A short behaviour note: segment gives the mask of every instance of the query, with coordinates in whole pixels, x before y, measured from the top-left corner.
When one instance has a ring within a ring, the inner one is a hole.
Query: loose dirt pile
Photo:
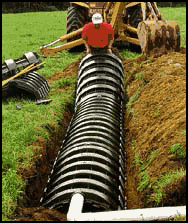
[[[128,197],[127,204],[129,209],[148,207],[151,205],[146,200],[146,195],[151,194],[151,191],[138,192],[138,183],[140,180],[137,167],[133,166],[134,160],[133,141],[136,142],[135,148],[144,162],[152,151],[159,149],[160,155],[155,158],[150,164],[147,169],[150,176],[150,182],[154,182],[161,174],[163,175],[171,170],[178,170],[183,167],[186,168],[183,160],[170,157],[169,150],[172,145],[179,142],[182,146],[186,147],[185,136],[179,133],[186,128],[186,60],[185,49],[181,49],[181,52],[175,52],[155,58],[147,58],[143,56],[133,60],[121,58],[124,64],[125,70],[125,85],[127,101],[138,92],[138,98],[129,108],[131,112],[127,109],[125,117],[126,146],[127,158],[127,173],[126,196]],[[66,213],[60,213],[59,211],[46,209],[39,206],[39,202],[43,192],[49,173],[57,152],[61,144],[62,138],[65,133],[72,116],[73,110],[69,104],[67,107],[65,117],[61,124],[60,128],[52,133],[50,141],[46,142],[42,139],[32,146],[40,146],[41,150],[37,150],[32,169],[26,171],[22,170],[22,178],[28,182],[23,197],[18,200],[18,206],[14,215],[10,218],[22,221],[66,221]],[[179,201],[185,198],[186,194],[182,193],[185,187],[185,178],[182,178],[182,184],[176,182],[165,189],[167,194],[167,199],[163,199],[163,206],[177,205]],[[66,77],[70,76],[77,78],[80,60],[72,64],[61,73],[57,73],[48,80],[49,84],[62,78],[62,74]],[[113,52],[118,55],[116,51]]]
[[[181,52],[175,52],[156,58],[152,58],[148,59],[141,57],[135,60],[128,60],[124,62],[126,73],[125,86],[129,100],[137,97],[131,106],[127,106],[126,119],[126,132],[127,170],[128,184],[126,187],[126,193],[128,197],[128,208],[153,207],[152,203],[147,202],[147,195],[151,195],[152,191],[148,189],[141,193],[138,192],[138,183],[141,179],[138,174],[138,168],[132,167],[134,161],[135,151],[139,154],[140,159],[145,163],[152,151],[158,150],[159,154],[147,168],[150,179],[148,183],[152,185],[161,176],[173,170],[179,170],[182,168],[186,169],[184,160],[172,157],[169,151],[170,151],[171,146],[178,143],[186,149],[186,136],[180,133],[186,129],[186,54],[182,48]],[[184,203],[186,194],[185,190],[186,186],[186,176],[184,176],[181,182],[172,184],[165,188],[166,200],[165,198],[160,202],[159,206],[177,206]]]

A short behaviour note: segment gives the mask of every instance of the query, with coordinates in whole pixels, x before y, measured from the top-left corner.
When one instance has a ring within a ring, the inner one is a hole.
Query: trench
[[[49,176],[53,168],[53,164],[58,152],[61,147],[62,143],[62,139],[66,136],[67,129],[74,113],[74,103],[66,106],[64,117],[60,124],[60,128],[58,130],[54,131],[53,127],[47,125],[46,128],[51,132],[50,140],[44,144],[40,141],[37,143],[42,145],[42,149],[40,151],[42,154],[41,158],[32,162],[34,163],[33,168],[28,171],[22,171],[22,178],[26,180],[26,186],[25,190],[20,197],[17,202],[18,206],[15,212],[15,216],[20,216],[20,213],[32,208],[38,207],[42,208],[40,201],[41,197],[44,196],[44,192],[46,184],[49,180]],[[99,122],[104,121],[101,123],[105,124],[100,128],[106,129],[106,133],[110,133],[108,129],[109,125],[108,121],[103,120],[102,116],[106,115],[106,117],[112,118],[112,116],[117,119],[117,113],[121,112],[114,108],[117,106],[117,102],[112,106],[113,99],[107,97],[108,101],[105,107],[109,110],[111,109],[113,110],[112,114],[105,114],[105,111],[101,108],[99,108],[101,115],[99,115]],[[116,127],[111,123],[112,132],[113,132],[117,131],[116,136],[114,136],[111,132],[110,137],[112,137],[117,137],[119,129],[119,124],[116,123]],[[101,209],[100,202],[96,203],[92,206],[92,210],[105,210],[105,205]],[[122,195],[121,202],[115,201],[123,208],[125,203],[124,198],[125,194]],[[90,102],[93,103],[94,109],[96,108],[97,98],[94,96]],[[101,143],[105,144],[107,139],[109,142],[109,136],[105,136]],[[106,155],[105,152],[111,154],[105,147],[100,150]],[[86,205],[84,209],[86,211],[91,210],[91,205]],[[67,212],[67,207],[65,211],[61,208],[56,210],[63,212],[65,215]],[[82,107],[87,110],[87,103],[81,103]],[[111,79],[111,83],[109,83],[109,86],[115,84],[115,80]],[[117,143],[117,139],[113,138],[111,142]],[[123,183],[125,178],[124,173],[121,177]],[[115,149],[110,156],[116,154]],[[112,181],[112,177],[109,177],[108,182]],[[110,205],[108,199],[110,198],[107,198],[108,207]],[[123,81],[123,76],[121,79],[119,76],[119,80]],[[98,132],[98,136],[101,136],[101,132]],[[101,155],[95,155],[100,156],[99,160],[102,161],[101,158]],[[102,158],[104,163],[106,158]],[[110,161],[111,165],[115,161]],[[113,193],[107,191],[107,193],[111,193],[111,197]],[[124,187],[120,190],[124,191]],[[117,208],[117,204],[113,208]],[[122,119],[125,114],[122,114]],[[117,100],[119,96],[115,98]],[[116,131],[112,128],[116,128]],[[122,150],[121,153],[125,153]],[[99,170],[101,167],[99,164]],[[106,95],[108,96],[109,91]],[[106,180],[103,184],[105,185]],[[123,99],[125,97],[122,95]],[[121,87],[123,88],[123,84]],[[21,216],[24,214],[22,213]],[[101,89],[98,90],[101,91]],[[119,184],[119,178],[118,181]]]
[[[59,128],[55,131],[52,126],[46,126],[46,128],[50,134],[50,138],[46,143],[41,139],[33,145],[38,145],[42,148],[33,157],[37,157],[42,154],[41,158],[37,158],[31,162],[34,163],[31,169],[29,170],[22,171],[22,177],[26,182],[26,186],[25,190],[17,200],[18,206],[15,211],[14,216],[11,216],[11,218],[18,218],[25,219],[29,218],[40,219],[46,220],[45,219],[57,220],[59,218],[54,218],[54,215],[58,215],[62,219],[66,220],[66,216],[68,207],[68,203],[64,208],[65,209],[59,208],[55,210],[51,210],[47,208],[41,206],[40,198],[44,196],[44,191],[52,171],[55,159],[56,159],[58,151],[60,150],[62,143],[62,139],[64,139],[67,133],[67,130],[74,114],[75,101],[76,99],[74,94],[74,102],[66,105],[66,107],[63,119],[59,123]],[[99,203],[92,206],[87,204],[86,204],[83,211],[85,212],[90,211],[102,211],[106,208],[100,207]],[[124,205],[129,208],[137,208],[140,204],[135,207],[135,201],[133,206],[129,200],[124,200],[122,206]],[[125,105],[128,98],[126,94],[126,90],[124,90],[124,100]],[[128,196],[126,188],[124,191],[124,197]],[[125,188],[128,182],[124,182]],[[40,214],[37,218],[35,213]],[[134,197],[136,197],[135,193],[133,191]],[[122,116],[125,116],[124,112]],[[137,191],[135,185],[135,191]],[[114,112],[117,113],[117,111]],[[131,178],[130,182],[131,184]]]
[[[14,213],[10,218],[25,220],[28,220],[29,217],[36,220],[35,216],[35,212],[41,213],[41,217],[39,213],[39,219],[47,220],[48,219],[54,220],[58,220],[59,217],[65,219],[64,215],[54,210],[51,211],[47,209],[40,207],[40,200],[43,193],[55,159],[62,143],[62,140],[65,135],[73,114],[74,108],[74,102],[72,103],[68,103],[65,107],[62,119],[58,121],[59,128],[55,129],[49,125],[44,127],[49,131],[50,135],[49,140],[45,141],[42,137],[36,142],[31,145],[35,146],[39,146],[41,150],[37,150],[34,155],[35,159],[32,160],[33,166],[28,170],[21,170],[20,169],[21,173],[18,172],[19,176],[21,174],[23,180],[26,181],[26,187],[17,200],[18,205]],[[47,216],[47,218],[44,217]]]
[[[23,171],[22,176],[24,180],[26,180],[27,184],[24,192],[18,200],[18,205],[13,216],[10,217],[13,219],[17,219],[26,220],[30,219],[39,220],[66,220],[67,211],[62,209],[56,210],[51,210],[40,206],[40,199],[43,194],[44,189],[47,183],[49,174],[50,174],[54,161],[60,148],[62,144],[62,139],[66,134],[69,124],[74,113],[74,104],[67,104],[64,115],[64,119],[63,117],[59,124],[61,126],[55,131],[51,125],[47,127],[51,133],[50,140],[46,142],[42,140],[35,143],[41,146],[41,150],[35,154],[39,156],[42,152],[42,157],[38,158],[33,161],[34,165],[29,171]],[[127,163],[126,167],[127,173],[127,181],[125,185],[126,189],[125,191],[127,198],[127,208],[130,209],[142,208],[145,206],[143,200],[137,190],[137,182],[135,181],[135,177],[136,173],[134,169],[130,167],[131,163],[133,160],[133,154],[129,151],[127,151]],[[125,119],[126,146],[128,146],[132,135],[126,128],[126,124],[128,121],[125,117]],[[125,101],[128,100],[126,94],[125,90]]]

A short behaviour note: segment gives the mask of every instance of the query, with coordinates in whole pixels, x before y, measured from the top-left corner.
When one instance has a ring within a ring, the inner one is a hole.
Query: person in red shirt
[[[111,50],[114,39],[114,31],[112,26],[106,22],[103,22],[102,15],[99,13],[95,13],[92,17],[92,22],[89,23],[85,25],[84,26],[82,33],[82,38],[86,47],[87,53],[88,54],[92,52],[105,52],[111,54],[112,54],[112,51]]]

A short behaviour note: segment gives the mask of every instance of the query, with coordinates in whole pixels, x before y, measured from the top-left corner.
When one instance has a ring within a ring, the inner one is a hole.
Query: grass
[[[73,99],[72,95],[66,94],[51,94],[59,88],[63,88],[67,86],[74,86],[75,81],[68,78],[66,78],[51,84],[51,91],[48,97],[52,99],[51,104],[36,106],[25,100],[23,101],[19,100],[11,101],[7,104],[2,103],[2,187],[2,220],[5,221],[11,220],[8,217],[14,210],[16,206],[16,200],[20,192],[24,189],[25,184],[17,174],[17,171],[20,167],[25,168],[29,168],[31,164],[31,159],[36,148],[27,145],[33,142],[37,141],[40,137],[49,138],[49,134],[47,130],[43,128],[44,125],[54,123],[57,128],[58,119],[62,119],[65,106],[65,104],[71,102]],[[58,39],[66,33],[66,21],[67,11],[58,11],[54,12],[36,12],[12,14],[2,14],[2,64],[5,60],[10,58],[14,60],[23,56],[25,52],[36,52],[40,54],[40,47]],[[43,75],[47,79],[57,72],[61,71],[71,63],[82,57],[83,53],[72,54],[67,51],[63,51],[59,54],[59,58],[42,58],[42,61],[46,62],[43,69],[39,70],[39,74]],[[132,58],[137,58],[141,54],[132,53],[125,50],[120,50],[121,57]],[[186,31],[186,28],[184,18],[179,14],[179,18],[183,31]],[[24,107],[20,110],[16,110],[16,106],[20,104],[24,104]],[[186,45],[186,42],[182,39],[181,43]],[[131,99],[133,101],[137,100],[137,96]],[[19,162],[20,159],[24,159],[22,163]],[[62,44],[61,42],[56,45]],[[173,15],[172,13],[169,17]],[[186,32],[184,36],[186,37]]]
[[[141,159],[139,154],[136,150],[136,140],[132,140],[132,150],[135,152],[134,157],[134,162],[132,167],[134,167],[135,166],[138,170],[139,175],[141,180],[140,181],[138,187],[138,191],[141,192],[147,189],[149,189],[153,191],[151,195],[149,195],[148,200],[156,203],[156,205],[160,203],[162,199],[166,197],[164,190],[167,186],[172,184],[177,181],[182,179],[182,177],[186,175],[186,171],[185,169],[181,169],[176,171],[171,171],[164,175],[161,175],[159,179],[158,179],[154,182],[150,182],[150,176],[147,169],[150,164],[160,153],[160,149],[151,152],[151,153],[145,161]],[[177,155],[185,157],[187,155],[183,152],[183,148],[178,144],[175,144],[170,148],[171,152],[176,154]]]
[[[184,136],[186,136],[186,130],[183,130],[179,133],[182,134]]]
[[[59,88],[63,88],[69,86],[74,86],[75,82],[76,81],[71,78],[65,78],[60,80],[59,80],[52,84],[53,90],[54,91],[55,91]]]
[[[141,55],[138,53],[131,52],[126,49],[122,49],[124,50],[120,49],[119,51],[120,55],[124,58],[135,59],[139,57]]]
[[[160,114],[160,110],[158,108],[156,112],[154,112],[154,115],[159,115]]]
[[[170,148],[170,152],[177,156],[179,156],[183,158],[186,158],[186,152],[184,147],[179,144],[175,144],[171,146],[173,147]]]
[[[3,217],[2,220],[8,220],[7,215],[4,214],[7,213],[11,213],[13,208],[17,207],[16,206],[16,203],[14,199],[12,199],[13,197],[15,198],[19,195],[19,191],[23,188],[24,184],[24,182],[17,177],[15,169],[9,168],[6,173],[7,174],[2,173],[2,199],[3,203],[2,208]]]
[[[143,80],[143,74],[141,73],[139,74],[137,74],[139,75],[135,77],[136,80],[139,79],[141,83],[138,88],[136,92],[129,98],[129,100],[126,105],[126,111],[128,115],[129,118],[131,114],[132,114],[135,119],[135,117],[136,115],[133,108],[131,107],[139,98],[139,96],[143,88],[143,87],[145,84]]]
[[[135,77],[136,80],[143,80],[144,78],[144,72],[140,72],[136,74]]]
[[[11,58],[12,60],[22,57],[25,52],[35,52],[40,53],[40,47],[47,44],[52,42],[58,39],[66,33],[66,19],[67,11],[58,11],[56,12],[32,12],[28,13],[8,14],[2,14],[2,29],[3,33],[2,38],[2,63],[7,59]],[[71,54],[66,51],[59,52],[60,58],[45,58],[41,59],[46,63],[44,68],[39,72],[47,78],[53,73],[58,71],[62,71],[66,67],[72,62],[80,57],[84,53],[75,54]],[[56,45],[61,45],[62,43],[60,42]]]
[[[53,123],[57,126],[58,121],[62,118],[63,114],[63,110],[66,103],[71,101],[71,95],[57,95],[52,96],[53,101],[48,105],[43,105],[37,106],[32,104],[27,101],[23,101],[24,106],[21,110],[17,111],[16,108],[16,104],[21,104],[17,102],[11,102],[7,105],[3,105],[2,124],[2,166],[3,171],[2,180],[2,187],[3,215],[7,216],[13,210],[16,205],[16,198],[24,186],[25,184],[18,177],[16,172],[20,167],[25,168],[29,168],[30,166],[31,158],[34,152],[34,148],[26,146],[30,143],[37,141],[39,137],[43,137],[47,140],[49,136],[48,131],[43,127],[48,123]],[[19,163],[20,158],[25,162]]]
[[[135,94],[130,97],[128,103],[126,105],[126,111],[128,115],[129,118],[132,113],[134,120],[136,120],[137,115],[135,113],[134,109],[130,107],[139,99],[139,94],[141,93],[142,89],[145,84],[144,79],[144,73],[142,72],[138,72],[140,73],[135,74],[135,78],[136,82],[138,79],[140,82],[138,89],[135,93]],[[129,86],[128,87],[129,89]]]
[[[158,179],[152,187],[152,188],[154,192],[150,196],[148,200],[149,201],[153,201],[157,203],[159,203],[163,200],[162,199],[166,197],[165,193],[164,192],[164,188],[169,185],[170,185],[175,182],[181,179],[182,179],[182,177],[186,175],[186,170],[184,169],[179,169],[181,170],[174,171],[170,171],[170,172],[166,174],[161,176],[160,179]]]
[[[181,39],[181,47],[186,47],[186,7],[181,7],[167,8],[169,7],[161,8],[159,6],[159,9],[161,13],[164,17],[166,20],[171,21],[176,21],[180,27]]]
[[[146,61],[148,65],[149,64],[152,62],[152,57],[148,57]]]

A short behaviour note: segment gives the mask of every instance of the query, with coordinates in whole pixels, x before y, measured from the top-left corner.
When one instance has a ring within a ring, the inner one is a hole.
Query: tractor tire
[[[67,34],[68,34],[81,28],[86,24],[87,20],[87,13],[86,9],[77,5],[73,5],[73,4],[68,8],[67,23],[67,27],[66,25],[67,30]],[[69,52],[80,52],[84,50],[85,48],[84,44],[82,44],[82,45],[74,47],[70,49],[69,48]],[[67,44],[68,43],[81,38],[81,34],[77,36],[67,40]]]
[[[128,14],[130,17],[130,25],[134,27],[135,28],[137,28],[139,23],[142,21],[143,21],[142,12],[141,7],[137,5],[137,6],[132,7],[128,9]]]
[[[140,6],[139,5],[135,5],[137,6],[132,7],[127,10],[128,12],[130,24],[132,26],[135,28],[137,28],[139,23],[142,21],[143,21],[142,10]],[[136,52],[141,52],[141,47],[137,45],[130,43],[130,47],[131,51]],[[138,38],[138,35],[133,33],[130,33],[129,36],[133,38]]]

